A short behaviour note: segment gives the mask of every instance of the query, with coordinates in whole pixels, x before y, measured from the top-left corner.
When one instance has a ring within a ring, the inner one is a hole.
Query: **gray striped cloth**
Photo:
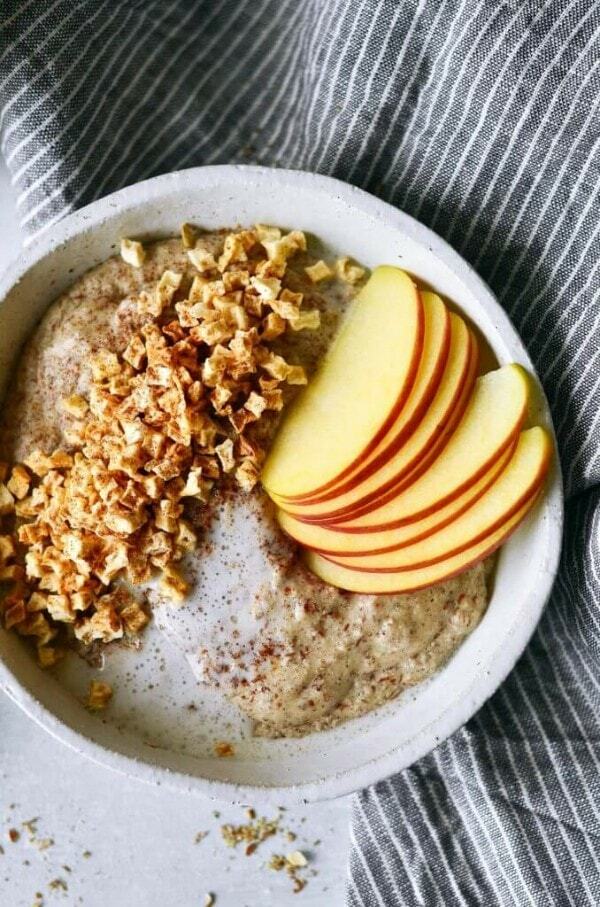
[[[249,162],[315,170],[353,182],[402,208],[444,236],[490,284],[517,327],[537,365],[553,410],[567,490],[567,531],[559,579],[533,642],[503,687],[464,728],[413,767],[355,798],[347,899],[351,907],[407,905],[600,905],[600,490],[600,278],[599,193],[600,1],[596,0],[41,0],[4,0],[0,6],[0,88],[2,148],[17,188],[20,217],[30,236],[48,227],[69,211],[126,184],[196,163]]]

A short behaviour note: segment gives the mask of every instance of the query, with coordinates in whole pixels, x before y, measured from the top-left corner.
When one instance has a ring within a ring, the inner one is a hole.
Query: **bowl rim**
[[[561,547],[564,505],[560,464],[556,456],[555,469],[546,495],[551,514],[548,527],[550,551],[527,617],[514,628],[510,642],[480,676],[471,695],[455,703],[401,748],[396,747],[355,767],[312,782],[286,786],[251,785],[204,778],[167,768],[123,753],[104,746],[66,724],[41,703],[15,676],[5,662],[0,658],[0,687],[35,723],[76,752],[98,764],[129,777],[182,792],[240,803],[257,801],[267,804],[292,805],[336,798],[369,786],[407,767],[428,753],[457,730],[478,711],[510,673],[532,636],[548,599],[557,573]],[[507,336],[533,374],[537,374],[524,345],[506,313],[482,278],[445,240],[406,213],[358,188],[332,177],[299,170],[289,170],[247,165],[215,165],[170,172],[123,188],[67,215],[37,237],[4,271],[0,278],[0,305],[10,290],[41,260],[83,233],[91,231],[106,218],[182,189],[189,183],[205,185],[225,180],[240,184],[253,175],[277,182],[324,191],[324,195],[333,195],[385,225],[402,231],[429,251],[458,276],[483,308],[492,314],[499,334]],[[554,432],[549,416],[549,428]]]

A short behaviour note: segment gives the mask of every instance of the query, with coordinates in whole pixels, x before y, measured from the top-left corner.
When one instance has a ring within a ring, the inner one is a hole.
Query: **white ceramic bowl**
[[[115,703],[102,719],[87,714],[78,698],[91,674],[86,666],[68,668],[58,679],[40,670],[19,637],[0,630],[0,686],[41,726],[86,757],[137,778],[232,801],[286,804],[334,797],[365,787],[415,762],[469,719],[507,676],[529,640],[552,587],[558,561],[562,527],[562,488],[556,464],[543,501],[501,552],[491,603],[481,624],[433,679],[368,715],[330,731],[291,741],[256,741],[240,747],[233,759],[214,759],[197,727],[198,718],[183,708],[191,692],[176,685],[186,669],[178,653],[160,650],[168,669],[157,675],[155,662],[145,665],[155,683],[137,692],[115,696]],[[515,330],[486,285],[444,241],[405,214],[359,190],[330,178],[305,173],[249,167],[225,166],[192,169],[163,176],[130,187],[89,205],[53,227],[3,275],[0,285],[0,395],[22,344],[53,299],[82,273],[114,253],[120,236],[163,236],[177,233],[182,221],[192,221],[209,228],[266,221],[316,233],[333,252],[349,254],[369,266],[385,263],[403,266],[459,306],[477,324],[490,343],[500,363],[517,360],[533,372],[531,362]],[[539,421],[551,427],[547,405],[540,390]]]

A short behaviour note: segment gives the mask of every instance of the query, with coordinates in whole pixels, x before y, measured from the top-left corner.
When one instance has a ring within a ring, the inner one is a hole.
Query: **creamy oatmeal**
[[[146,593],[159,614],[159,624],[183,650],[200,681],[217,686],[255,722],[255,733],[264,736],[298,736],[361,715],[435,672],[479,621],[487,603],[485,568],[482,564],[454,579],[424,591],[407,595],[371,596],[346,593],[325,585],[303,567],[296,546],[283,537],[273,518],[272,505],[258,486],[246,496],[228,479],[206,505],[194,501],[186,506],[186,515],[198,536],[199,546],[183,562],[193,590],[181,608],[174,608],[151,583]],[[51,308],[24,350],[0,423],[0,460],[24,461],[36,448],[48,453],[58,447],[69,449],[68,434],[75,416],[61,405],[63,399],[88,395],[90,384],[89,359],[100,348],[121,354],[147,319],[135,304],[141,290],[152,288],[167,269],[190,281],[197,272],[181,239],[171,239],[144,246],[143,261],[139,249],[128,248],[126,254],[135,267],[116,256],[85,274]],[[320,331],[291,331],[278,338],[274,348],[288,361],[304,366],[309,374],[328,343],[339,316],[353,291],[348,279],[360,279],[347,259],[337,266],[337,276],[315,257],[303,252],[290,261],[285,281],[291,293],[304,293],[304,308],[320,311]],[[210,607],[211,569],[230,575],[236,594],[227,601],[215,601],[208,632],[203,622]],[[217,257],[222,247],[223,234],[202,234],[203,248]],[[260,422],[265,441],[273,430],[277,414]],[[290,399],[296,389],[285,386],[284,401]]]
[[[327,728],[367,712],[436,672],[479,621],[487,606],[486,565],[480,565],[454,579],[411,595],[367,595],[347,593],[325,584],[304,568],[296,546],[282,535],[274,519],[273,506],[262,491],[248,497],[225,501],[215,510],[212,533],[204,550],[200,549],[194,573],[194,595],[181,608],[159,607],[159,622],[186,655],[197,678],[219,686],[255,722],[254,733],[263,736],[300,736],[313,730]]]

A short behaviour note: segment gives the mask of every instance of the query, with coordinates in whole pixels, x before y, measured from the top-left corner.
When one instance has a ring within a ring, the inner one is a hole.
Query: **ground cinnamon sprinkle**
[[[230,742],[223,741],[215,742],[214,749],[215,755],[220,758],[224,758],[233,757],[235,754],[235,750],[233,746]]]
[[[70,638],[86,646],[139,635],[150,618],[143,598],[131,590],[159,572],[161,592],[176,602],[187,596],[188,584],[179,567],[184,555],[197,546],[196,534],[185,514],[191,501],[202,507],[227,475],[246,493],[257,483],[264,453],[258,429],[263,417],[283,407],[282,385],[306,384],[305,370],[273,352],[269,345],[285,332],[317,328],[320,312],[302,309],[303,295],[285,287],[287,260],[307,247],[304,234],[296,230],[283,236],[279,228],[262,226],[225,235],[220,255],[208,251],[187,224],[184,238],[189,258],[198,272],[191,281],[167,269],[151,291],[142,291],[137,298],[137,311],[146,319],[121,356],[102,348],[91,357],[91,387],[86,397],[75,394],[61,402],[69,421],[65,447],[48,454],[37,450],[21,464],[0,464],[0,517],[5,527],[0,539],[0,582],[8,588],[0,603],[0,613],[5,627],[36,640],[39,664],[49,668],[63,656]],[[138,242],[123,240],[122,255],[133,267],[142,264],[145,250]]]

